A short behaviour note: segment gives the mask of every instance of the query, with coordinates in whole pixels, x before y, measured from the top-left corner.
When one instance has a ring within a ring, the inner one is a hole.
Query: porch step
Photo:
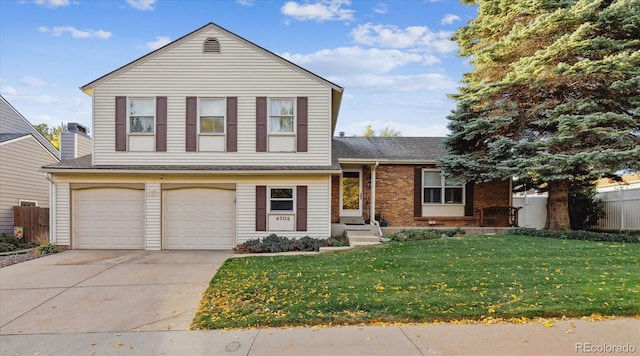
[[[350,246],[354,247],[357,246],[361,246],[379,244],[380,242],[380,237],[374,235],[371,231],[367,230],[346,230],[345,235],[349,242]]]
[[[361,217],[347,217],[341,216],[339,219],[341,224],[352,225],[364,225],[364,219]]]

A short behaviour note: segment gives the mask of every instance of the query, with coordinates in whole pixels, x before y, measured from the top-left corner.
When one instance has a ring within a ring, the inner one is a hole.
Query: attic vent
[[[204,53],[220,53],[220,44],[217,39],[213,38],[208,38],[204,43]]]

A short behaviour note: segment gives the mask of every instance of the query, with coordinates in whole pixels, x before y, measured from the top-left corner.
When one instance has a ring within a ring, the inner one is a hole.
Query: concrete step
[[[361,229],[363,230],[348,230],[350,229],[345,230],[345,236],[348,237],[354,236],[352,237],[361,236],[368,236],[375,235],[371,230],[370,228],[365,229],[367,230]]]
[[[364,219],[361,217],[340,217],[339,219],[340,223],[350,225],[364,225]]]
[[[381,239],[377,236],[371,235],[363,235],[351,236],[347,235],[350,245],[351,246],[369,245],[374,244],[379,244]]]
[[[355,242],[351,244],[351,247],[368,246],[380,244],[380,242]]]

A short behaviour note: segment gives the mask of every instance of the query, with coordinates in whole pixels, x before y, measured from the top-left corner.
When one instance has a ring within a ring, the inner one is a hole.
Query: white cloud
[[[90,38],[107,39],[111,37],[112,33],[107,31],[101,30],[94,30],[88,29],[84,30],[80,30],[70,26],[58,26],[51,28],[45,26],[41,26],[37,28],[39,32],[50,33],[55,36],[60,36],[65,33],[69,33],[72,38]]]
[[[309,54],[297,54],[285,53],[281,54],[282,57],[317,73],[322,73],[323,76],[335,76],[374,73],[384,73],[405,65],[413,63],[420,63],[424,61],[424,56],[417,54],[404,52],[393,49],[380,49],[374,48],[368,49],[364,49],[360,47],[341,47],[333,49],[325,49]]]
[[[320,0],[314,3],[308,3],[300,4],[294,1],[288,1],[282,6],[281,11],[284,15],[292,17],[297,20],[302,21],[310,20],[320,22],[338,20],[339,21],[353,20],[354,10],[343,8],[343,6],[349,6],[352,2],[349,0]]]
[[[381,3],[377,3],[375,7],[374,6],[373,11],[379,14],[386,14],[388,11],[388,5],[384,3],[380,2]]]
[[[40,95],[33,98],[33,99],[36,103],[43,104],[49,104],[58,102],[58,99],[54,97],[47,95]]]
[[[165,36],[156,36],[156,41],[148,42],[145,44],[147,48],[152,49],[150,50],[155,50],[171,42],[170,38]]]
[[[22,78],[22,82],[26,85],[30,87],[43,87],[47,85],[45,81],[39,78],[30,76],[26,76]]]
[[[255,0],[236,0],[236,4],[237,3],[244,6],[253,6],[255,2]]]
[[[449,39],[453,32],[445,31],[441,31],[435,32],[424,26],[412,26],[402,29],[392,25],[376,25],[369,23],[358,26],[352,30],[351,35],[356,43],[372,46],[379,46],[385,48],[396,48],[400,49],[411,48],[419,48],[440,53],[448,53],[456,50],[456,44]]]
[[[154,9],[155,4],[158,0],[126,0],[126,1],[132,8],[143,11],[153,11]]]
[[[71,2],[68,0],[34,0],[34,2],[38,5],[51,8],[64,7],[68,6]]]
[[[453,23],[457,21],[461,21],[461,19],[459,16],[452,14],[447,14],[442,18],[441,23],[441,24],[446,25],[452,24]]]
[[[12,96],[17,94],[17,90],[14,88],[10,86],[6,86],[0,89],[0,93],[4,96]]]
[[[383,93],[398,92],[413,92],[436,91],[449,91],[457,88],[457,83],[444,75],[435,73],[421,73],[423,74],[405,75],[381,75],[367,74],[354,76],[350,76],[334,79],[349,89]]]

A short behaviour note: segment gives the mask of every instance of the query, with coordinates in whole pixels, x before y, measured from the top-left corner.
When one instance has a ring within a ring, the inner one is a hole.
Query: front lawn
[[[624,316],[640,315],[640,244],[561,240],[521,236],[502,235],[498,236],[480,236],[394,243],[314,255],[263,257],[259,256],[229,259],[219,270],[205,293],[192,325],[194,329],[387,322],[416,322],[440,320],[568,316],[573,317],[595,314]]]

